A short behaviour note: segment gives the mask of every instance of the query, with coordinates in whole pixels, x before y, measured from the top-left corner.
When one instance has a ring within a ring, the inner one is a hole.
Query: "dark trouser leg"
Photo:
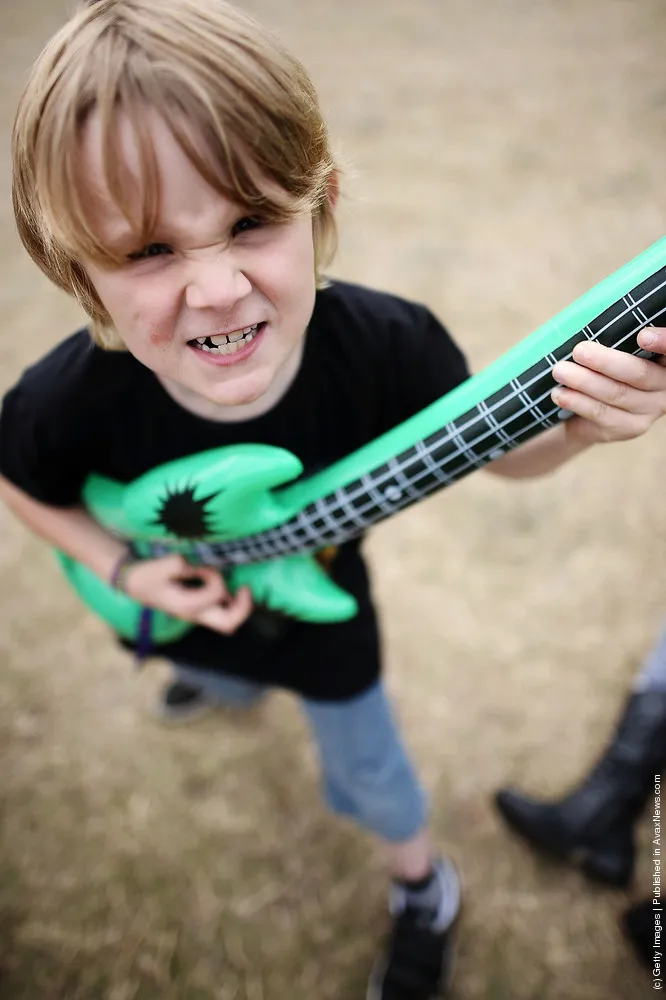
[[[660,772],[666,757],[666,633],[654,648],[636,682],[636,689],[628,699],[615,731],[603,755],[590,773],[574,791],[559,800],[548,802],[531,798],[511,789],[500,789],[496,796],[496,806],[508,826],[536,849],[553,856],[578,862],[589,877],[616,886],[626,886],[632,878],[634,866],[634,824],[642,812],[654,786],[654,774]]]

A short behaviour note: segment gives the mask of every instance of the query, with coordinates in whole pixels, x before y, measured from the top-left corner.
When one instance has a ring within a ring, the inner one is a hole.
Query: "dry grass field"
[[[381,860],[365,835],[326,814],[320,801],[314,757],[296,702],[281,692],[247,719],[221,713],[185,730],[160,730],[145,709],[166,674],[165,664],[139,674],[63,584],[48,550],[0,511],[0,995],[3,1000],[361,1000],[374,949],[387,924]],[[638,442],[599,448],[550,479],[512,485],[478,474],[377,528],[367,544],[386,633],[387,674],[407,739],[432,794],[436,837],[464,868],[467,898],[454,1000],[631,1000],[651,994],[650,980],[634,962],[618,933],[615,919],[629,898],[647,895],[651,877],[647,824],[637,885],[632,897],[592,889],[575,873],[538,862],[508,837],[489,807],[492,791],[508,779],[542,794],[559,792],[587,766],[613,723],[629,682],[659,629],[666,596],[664,572],[666,423]],[[666,6],[659,0],[249,0],[246,6],[273,26],[311,68],[347,169],[336,274],[425,301],[446,321],[478,369],[666,231]],[[17,243],[11,218],[8,144],[13,111],[28,65],[70,5],[64,0],[2,0],[0,11],[0,282],[2,387],[80,321],[76,308],[42,279]]]

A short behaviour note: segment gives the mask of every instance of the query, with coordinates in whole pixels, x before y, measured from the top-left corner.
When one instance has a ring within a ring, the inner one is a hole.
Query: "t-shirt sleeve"
[[[76,422],[68,418],[66,411],[40,395],[24,378],[4,396],[0,413],[0,474],[20,489],[35,499],[52,506],[67,507],[79,504],[82,486],[85,477],[88,451],[84,420]]]
[[[465,356],[443,325],[428,309],[422,306],[411,306],[409,311],[395,327],[392,340],[393,360],[393,391],[392,422],[397,424],[423,409],[451,391],[467,379],[470,374]]]

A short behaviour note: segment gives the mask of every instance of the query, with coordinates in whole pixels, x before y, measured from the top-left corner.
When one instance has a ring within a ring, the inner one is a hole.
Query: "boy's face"
[[[127,259],[119,269],[107,270],[84,259],[83,264],[101,300],[129,351],[158,376],[174,397],[193,411],[224,418],[226,407],[236,408],[227,415],[234,420],[269,410],[287,388],[299,367],[304,335],[313,310],[315,294],[315,266],[312,220],[309,214],[283,224],[262,223],[209,186],[193,167],[162,120],[155,115],[146,115],[146,127],[150,129],[160,175],[161,191],[159,219],[153,242],[141,249],[133,243],[129,226],[112,201],[104,185],[98,121],[93,115],[82,135],[82,176],[89,178],[84,193],[97,233],[106,245],[119,249]],[[121,119],[119,150],[130,179],[137,174],[138,154],[131,130]]]

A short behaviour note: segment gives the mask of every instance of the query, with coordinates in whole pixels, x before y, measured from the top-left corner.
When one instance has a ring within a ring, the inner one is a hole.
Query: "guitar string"
[[[561,345],[491,395],[495,401],[490,407],[485,399],[466,412],[474,415],[459,427],[456,420],[448,424],[443,435],[439,430],[411,447],[401,462],[395,456],[354,482],[310,504],[287,522],[254,536],[218,543],[194,542],[193,549],[201,561],[220,566],[258,561],[299,551],[304,554],[351,538],[381,520],[417,500],[460,479],[474,467],[481,467],[505,451],[513,448],[538,428],[554,426],[558,409],[555,405],[544,414],[539,405],[549,397],[553,386],[534,400],[526,390],[549,376],[557,361],[571,359],[573,346],[584,338],[596,340],[631,314],[639,323],[612,345],[616,349],[665,312],[666,308],[660,309],[648,317],[641,305],[654,297],[666,286],[665,280],[636,301],[634,294],[642,282]],[[604,314],[614,310],[621,302],[627,307],[598,330],[590,329]],[[529,413],[537,417],[511,436],[504,428]],[[524,403],[523,409],[513,410],[502,422],[497,420],[495,413],[518,399]],[[462,435],[481,421],[485,424],[484,432],[468,443]],[[455,450],[439,460],[433,458],[433,452],[452,444]],[[168,544],[152,543],[151,550],[156,555],[170,551]],[[482,453],[476,453],[475,446],[490,437],[493,445]],[[467,463],[447,473],[445,467],[465,456]],[[526,382],[520,382],[525,375],[541,365],[546,366]],[[360,507],[350,506],[363,497],[369,497],[369,503]],[[419,473],[407,477],[404,471],[414,464]],[[415,484],[427,477],[430,481],[425,488],[416,489]],[[334,517],[340,511],[343,518]]]
[[[519,376],[506,385],[513,385],[513,391],[505,395],[491,408],[482,400],[473,418],[459,426],[452,422],[444,435],[418,442],[400,464],[395,457],[352,484],[314,502],[285,524],[256,536],[251,543],[252,555],[278,554],[286,551],[280,544],[289,546],[288,551],[303,550],[308,535],[317,548],[340,541],[340,534],[353,526],[363,530],[380,519],[366,516],[377,509],[387,516],[407,505],[409,499],[420,499],[439,484],[446,486],[460,478],[474,466],[481,467],[497,456],[498,448],[492,447],[479,454],[473,449],[486,438],[497,438],[510,449],[537,427],[554,425],[558,408],[554,407],[544,414],[538,406],[550,396],[551,388],[534,400],[524,391],[548,376],[557,358],[551,364],[526,383],[521,383]],[[579,343],[581,334],[591,340],[597,340],[601,334],[631,313],[639,325],[612,345],[617,348],[637,333],[639,329],[663,315],[666,309],[660,309],[648,317],[629,292],[623,299],[629,308],[599,330],[591,332],[589,324],[573,338]],[[514,411],[501,423],[497,422],[493,412],[520,398],[526,405],[520,410]],[[503,429],[529,412],[537,415],[535,419],[510,436]],[[481,420],[485,421],[487,429],[469,443],[461,435]],[[453,444],[456,450],[438,462],[432,459],[432,452],[448,444]],[[444,467],[462,456],[468,459],[466,464],[447,474]],[[430,490],[415,490],[414,484],[427,477],[435,478],[429,484]],[[366,494],[372,501],[362,508],[349,506]],[[407,479],[404,471],[414,464],[420,471]],[[665,282],[639,301],[646,301],[665,286]],[[386,487],[396,486],[396,492],[386,497]],[[337,521],[334,516],[339,509],[345,516]],[[313,522],[323,522],[313,531]],[[379,485],[384,488],[383,494],[378,492]],[[569,351],[562,359],[572,357]],[[216,546],[216,555],[221,555],[220,549]],[[506,386],[493,395],[503,392]]]

